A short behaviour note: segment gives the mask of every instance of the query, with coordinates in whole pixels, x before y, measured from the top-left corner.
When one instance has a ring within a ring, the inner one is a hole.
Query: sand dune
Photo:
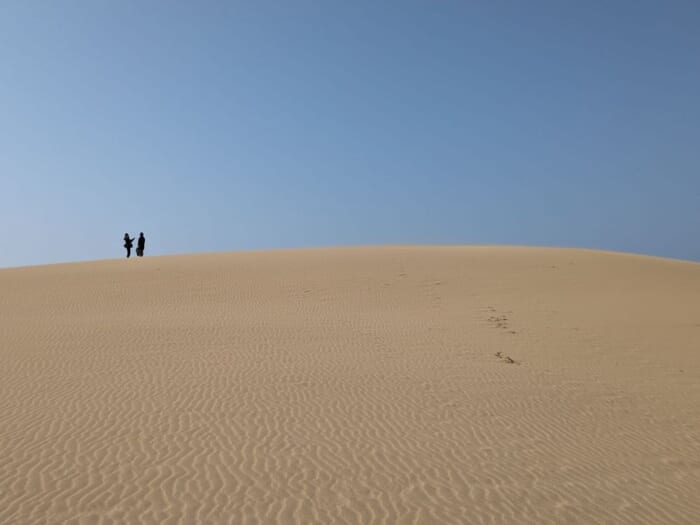
[[[700,264],[637,256],[577,250],[481,247],[383,247],[172,256],[0,270],[0,524],[76,523],[256,523],[695,524],[700,522]]]

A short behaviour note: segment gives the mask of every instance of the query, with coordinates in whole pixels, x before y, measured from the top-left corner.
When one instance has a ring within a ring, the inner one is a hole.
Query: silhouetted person
[[[138,239],[136,252],[137,256],[141,257],[144,255],[145,243],[145,238],[143,232],[141,232]]]
[[[129,237],[129,233],[125,233],[124,238],[124,246],[126,249],[126,253],[127,251],[126,257],[129,258],[131,253],[131,247],[132,249],[134,239]]]

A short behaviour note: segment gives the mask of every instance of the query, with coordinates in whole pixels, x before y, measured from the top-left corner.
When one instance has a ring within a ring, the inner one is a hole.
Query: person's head
[[[129,238],[129,234],[127,233],[125,233],[124,236],[124,238]]]
[[[143,237],[144,236],[143,232],[140,232],[140,237]]]

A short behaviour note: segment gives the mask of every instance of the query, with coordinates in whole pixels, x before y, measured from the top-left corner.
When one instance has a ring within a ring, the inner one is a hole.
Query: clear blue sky
[[[188,2],[7,0],[0,5],[0,267],[123,256],[121,236],[145,231],[150,254],[305,246],[392,243],[526,244],[590,247],[700,260],[700,1],[469,2],[465,1],[268,1]]]

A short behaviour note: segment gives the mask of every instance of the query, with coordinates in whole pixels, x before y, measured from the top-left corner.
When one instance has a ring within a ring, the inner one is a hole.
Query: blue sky
[[[696,2],[338,1],[120,2],[28,1],[0,2],[0,267],[123,256],[122,233],[146,232],[149,254],[268,248],[389,243],[514,244],[590,247],[700,260],[700,3]]]

